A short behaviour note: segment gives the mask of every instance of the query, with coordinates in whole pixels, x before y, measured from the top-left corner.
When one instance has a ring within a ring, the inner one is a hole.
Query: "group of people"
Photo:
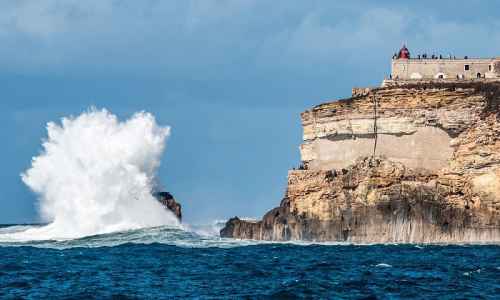
[[[456,56],[452,56],[450,53],[446,58],[441,55],[437,55],[433,54],[430,56],[429,56],[425,53],[423,54],[421,54],[417,55],[417,59],[457,59]],[[398,57],[399,56],[395,53],[393,56],[393,59],[397,59]],[[468,56],[464,56],[464,59],[468,59]]]

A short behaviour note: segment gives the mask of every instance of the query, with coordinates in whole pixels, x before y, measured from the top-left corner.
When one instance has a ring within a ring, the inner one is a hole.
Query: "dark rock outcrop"
[[[162,205],[168,209],[181,221],[182,219],[181,205],[177,202],[173,196],[173,195],[168,192],[156,192],[158,193],[154,193],[154,195]]]

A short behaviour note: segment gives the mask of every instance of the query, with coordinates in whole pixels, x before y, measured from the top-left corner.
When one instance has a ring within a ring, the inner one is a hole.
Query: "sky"
[[[46,135],[46,123],[70,115],[77,115],[91,107],[106,108],[124,120],[137,111],[152,112],[160,124],[171,126],[172,130],[159,172],[161,183],[182,203],[185,220],[191,223],[202,223],[234,216],[259,217],[279,203],[285,191],[287,170],[300,165],[299,147],[301,140],[300,112],[320,103],[350,96],[351,87],[376,86],[390,73],[390,58],[406,42],[411,52],[476,57],[500,57],[500,2],[475,0],[461,1],[408,1],[252,0],[145,0],[141,1],[127,0],[0,0],[0,139],[0,223],[25,223],[39,221],[36,196],[21,182],[20,174],[30,166],[31,158],[41,151],[40,143]]]

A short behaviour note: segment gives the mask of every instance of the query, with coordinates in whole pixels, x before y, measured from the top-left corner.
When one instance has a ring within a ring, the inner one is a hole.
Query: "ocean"
[[[278,243],[221,239],[215,235],[197,230],[167,226],[118,232],[75,239],[27,241],[8,240],[7,235],[25,230],[31,226],[3,226],[0,230],[0,299],[254,299],[411,299],[500,299],[500,245],[357,245],[338,243],[323,244],[305,243]]]

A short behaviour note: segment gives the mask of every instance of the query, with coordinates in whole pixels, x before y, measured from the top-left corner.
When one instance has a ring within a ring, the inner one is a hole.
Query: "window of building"
[[[489,71],[493,70],[492,69],[492,67],[493,66],[489,65]]]
[[[464,69],[465,71],[469,71],[470,69],[470,67],[467,63],[465,66],[464,64]]]

